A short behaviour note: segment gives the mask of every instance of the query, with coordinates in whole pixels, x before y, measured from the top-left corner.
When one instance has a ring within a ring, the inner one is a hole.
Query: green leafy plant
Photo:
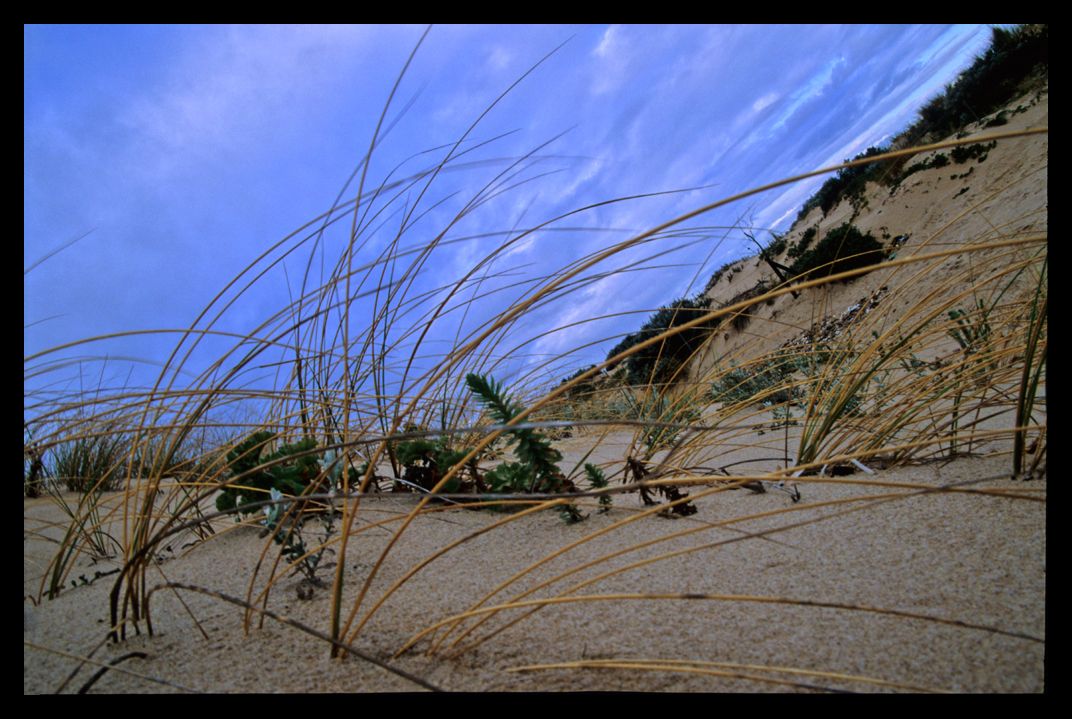
[[[338,488],[342,468],[335,451],[314,452],[318,444],[310,438],[282,446],[276,451],[262,457],[266,446],[278,436],[274,433],[262,431],[253,434],[227,453],[227,461],[234,484],[222,488],[216,501],[217,509],[224,511],[237,510],[235,516],[251,514],[259,509],[265,514],[262,523],[280,549],[281,555],[304,575],[304,583],[299,589],[299,597],[308,598],[314,586],[324,586],[316,573],[326,552],[334,552],[325,545],[334,533],[335,508],[301,498],[309,489],[312,482],[322,475],[332,495]],[[316,550],[310,550],[304,535],[307,523],[314,517],[320,522],[324,539]],[[272,501],[264,506],[266,496]],[[289,495],[297,499],[286,500]]]
[[[797,242],[790,246],[787,253],[787,257],[791,259],[799,258],[810,246],[817,234],[817,226],[813,226],[808,228]]]
[[[515,445],[514,451],[519,460],[518,466],[504,471],[496,480],[488,479],[492,482],[509,480],[508,484],[515,491],[534,493],[556,492],[561,490],[565,479],[557,464],[561,459],[561,454],[551,446],[550,441],[534,428],[510,429],[511,443]],[[514,420],[525,408],[512,399],[501,385],[492,378],[470,373],[466,378],[466,384],[497,422],[507,424]]]
[[[297,569],[304,575],[305,588],[299,588],[299,597],[309,598],[310,594],[304,594],[314,586],[321,587],[325,584],[315,575],[325,554],[335,552],[325,545],[335,532],[334,522],[335,512],[331,507],[315,514],[321,524],[324,539],[314,551],[307,547],[303,532],[310,517],[310,512],[304,499],[294,503],[285,501],[283,494],[273,486],[269,491],[272,504],[263,507],[264,519],[262,523],[272,534],[274,542],[281,547],[280,552],[283,557],[296,565]]]
[[[609,481],[606,477],[601,468],[590,463],[585,463],[584,467],[590,486],[594,489],[604,489],[609,486]],[[599,513],[605,513],[611,509],[612,503],[612,497],[608,494],[603,494],[599,496]]]
[[[264,458],[260,457],[267,445],[276,438],[276,434],[264,430],[254,434],[227,453],[227,462],[234,482],[222,488],[216,502],[217,510],[224,511],[237,508],[240,514],[248,514],[257,510],[244,506],[252,503],[262,501],[272,489],[292,495],[300,495],[320,473],[319,455],[313,451],[317,445],[314,439],[305,439],[295,443],[284,445]]]
[[[870,233],[863,233],[849,223],[844,223],[828,232],[815,247],[803,253],[789,268],[789,274],[800,279],[812,279],[877,264],[885,258],[885,249]]]
[[[709,396],[712,401],[729,405],[752,401],[759,402],[767,406],[778,405],[798,400],[804,396],[803,388],[791,381],[792,373],[804,368],[791,353],[776,355],[766,360],[746,366],[739,366],[731,360],[731,369],[723,373],[712,384]]]
[[[557,464],[562,458],[561,454],[551,446],[550,442],[543,434],[532,428],[510,429],[510,442],[519,461],[501,464],[485,475],[484,479],[494,492],[537,493],[551,493],[566,492],[573,488],[573,483],[566,479]],[[524,411],[524,407],[510,397],[503,386],[492,378],[470,372],[465,379],[468,387],[497,423],[508,424]],[[565,521],[572,523],[585,518],[573,504],[560,505],[559,512]]]
[[[396,448],[396,456],[404,468],[403,479],[424,489],[430,491],[451,468],[462,460],[471,450],[466,447],[455,449],[448,447],[446,437],[435,440],[419,439],[399,443]],[[463,480],[460,474],[456,474],[441,490],[446,493],[455,493],[463,490]],[[470,463],[470,475],[478,486],[481,482],[473,459]]]

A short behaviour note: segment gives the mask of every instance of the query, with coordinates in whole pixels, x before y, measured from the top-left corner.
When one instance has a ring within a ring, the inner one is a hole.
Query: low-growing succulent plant
[[[243,506],[266,499],[264,495],[274,489],[294,495],[301,495],[313,480],[321,474],[319,455],[315,453],[316,443],[314,439],[306,439],[295,443],[284,445],[266,457],[261,456],[267,445],[277,437],[273,432],[261,431],[254,434],[227,453],[227,460],[233,482],[222,488],[216,502],[217,510],[226,511],[237,508],[240,514],[248,514],[256,510]]]

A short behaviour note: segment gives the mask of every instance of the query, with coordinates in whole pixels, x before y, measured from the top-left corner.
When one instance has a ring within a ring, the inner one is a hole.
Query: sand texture
[[[987,390],[972,418],[973,438],[957,450],[974,455],[948,461],[944,437],[900,466],[883,469],[880,458],[852,474],[798,477],[799,503],[768,481],[764,493],[728,488],[725,469],[756,476],[783,470],[799,441],[799,427],[780,433],[768,408],[750,408],[737,435],[725,426],[684,459],[696,514],[668,519],[642,503],[639,493],[615,494],[611,511],[600,513],[593,497],[578,503],[588,519],[567,525],[553,509],[521,516],[439,503],[398,532],[419,501],[416,495],[387,493],[362,498],[342,557],[336,543],[317,573],[328,585],[311,588],[280,564],[272,591],[264,593],[280,550],[257,526],[219,517],[207,542],[184,530],[157,545],[146,576],[152,633],[143,612],[121,643],[109,643],[109,598],[121,559],[76,557],[57,597],[44,600],[50,562],[70,522],[57,496],[24,501],[24,693],[127,693],[420,692],[430,688],[468,692],[1043,692],[1046,687],[1046,553],[1045,383],[1042,379],[1032,430],[1040,448],[1026,458],[1036,469],[1032,480],[1012,479],[1010,415],[983,411],[1017,394],[1011,375]],[[984,162],[914,173],[897,189],[878,188],[861,209],[844,204],[796,225],[791,240],[819,221],[825,230],[851,218],[864,231],[910,236],[899,256],[943,251],[962,243],[1026,237],[1024,247],[988,247],[931,261],[924,270],[885,267],[850,282],[831,283],[798,300],[788,293],[758,306],[744,331],[718,333],[689,370],[698,378],[728,357],[760,356],[801,335],[802,330],[880,297],[872,326],[858,321],[861,342],[884,332],[939,287],[971,304],[976,267],[1023,261],[1029,251],[1046,256],[1048,144],[1044,133],[1000,143]],[[566,468],[587,461],[602,465],[619,483],[634,440],[633,428],[591,426],[554,441]],[[771,274],[753,257],[707,292],[719,304]],[[354,651],[344,660],[329,657],[333,578],[341,563],[340,619]],[[1047,96],[1039,92],[1026,111],[1012,116],[1002,132],[1048,126]],[[100,529],[123,543],[125,527],[119,492],[103,498]],[[1005,301],[1024,308],[1039,285],[1026,270],[1009,281]],[[824,457],[860,450],[850,417],[824,447]],[[942,394],[919,420],[924,429],[949,426],[950,394]],[[959,350],[952,334],[939,328],[920,366]],[[530,603],[438,625],[461,613],[516,601]],[[177,495],[164,492],[154,506],[163,514]],[[718,407],[703,407],[702,422],[719,422]],[[1010,349],[1003,366],[1022,360]],[[247,612],[243,601],[272,613]]]
[[[391,596],[360,634],[356,647],[447,691],[804,691],[828,689],[864,691],[1038,692],[1044,688],[1045,586],[1045,480],[1012,483],[1007,477],[1007,461],[996,457],[888,471],[854,484],[797,482],[804,498],[796,506],[781,492],[720,491],[697,500],[698,514],[675,520],[650,515],[602,533],[642,509],[636,494],[619,496],[612,511],[569,526],[547,511],[477,534],[504,515],[460,509],[420,517],[401,538],[369,592],[375,598],[412,566],[459,539],[471,538],[425,567]],[[330,660],[325,642],[271,619],[242,632],[242,609],[210,596],[186,590],[157,592],[150,601],[154,633],[97,649],[108,627],[108,594],[115,576],[107,576],[24,611],[24,692],[54,693],[79,663],[44,647],[105,662],[133,651],[146,653],[117,665],[138,675],[110,670],[90,689],[94,692],[403,692],[423,690],[414,683],[357,658]],[[242,598],[264,543],[255,528],[242,526],[161,564],[148,581],[185,583]],[[390,655],[422,628],[476,605],[492,589],[569,542],[597,536],[524,575],[494,598],[499,603],[520,596],[529,587],[579,569],[527,597],[630,595],[598,601],[556,604],[535,611],[514,609],[495,616],[464,639],[456,657],[449,641],[430,657],[427,639],[397,660]],[[317,590],[309,601],[296,598],[297,577],[282,580],[268,600],[268,609],[323,631],[328,628],[329,591]],[[390,535],[374,529],[355,536],[346,559],[346,609]],[[596,660],[674,660],[715,675],[651,668],[573,668],[512,671],[522,666]],[[401,516],[416,500],[387,497],[364,501],[369,518]],[[1022,492],[1021,497],[926,492],[936,486],[989,478],[970,487]],[[48,500],[34,500],[26,511],[28,528],[58,514]],[[26,591],[32,590],[32,565],[42,557],[27,539]],[[97,668],[85,665],[62,691],[75,692]],[[721,520],[754,516],[791,506],[794,511],[717,526]],[[685,593],[696,598],[657,599],[636,596]],[[827,507],[810,507],[850,496],[861,500]],[[919,490],[880,487],[878,482],[907,483]],[[614,574],[615,570],[662,555],[662,559]],[[651,543],[618,556],[607,556],[642,543]],[[573,586],[609,574],[576,590]]]

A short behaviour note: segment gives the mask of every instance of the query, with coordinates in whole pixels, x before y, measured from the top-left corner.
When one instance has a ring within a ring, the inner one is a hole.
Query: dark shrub
[[[844,198],[862,195],[868,181],[877,181],[885,172],[885,164],[866,164],[839,170],[835,176],[827,180],[813,197],[806,201],[797,217],[797,221],[801,220],[815,207],[821,208],[824,216]],[[873,146],[851,159],[858,160],[878,155],[888,151],[888,146]]]
[[[765,281],[759,281],[751,288],[741,292],[734,296],[726,302],[721,304],[719,308],[724,308],[738,303],[758,297],[771,289]],[[744,330],[748,325],[752,317],[750,311],[752,307],[748,307],[739,311],[731,316],[731,323],[734,329],[739,332]]]
[[[711,331],[712,325],[705,323],[696,327],[690,328],[640,351],[625,360],[627,369],[627,381],[631,384],[663,384],[669,382],[688,358],[699,348]],[[655,312],[638,332],[629,334],[608,353],[607,359],[641,342],[657,336],[668,330],[690,321],[709,310],[711,300],[705,296],[692,299],[682,298]]]
[[[961,164],[972,159],[978,159],[979,163],[985,161],[988,155],[989,150],[996,146],[996,140],[989,143],[978,143],[956,147],[951,150],[951,156],[954,163]]]
[[[775,234],[772,235],[771,242],[766,246],[765,251],[767,255],[771,257],[779,255],[786,250],[788,240],[784,234]]]
[[[794,259],[799,257],[809,248],[817,233],[817,227],[813,226],[806,230],[799,241],[790,248],[787,254],[789,258]]]
[[[884,258],[884,248],[870,233],[864,234],[848,222],[830,230],[813,249],[807,251],[792,264],[789,274],[804,279],[813,279],[878,263]]]
[[[566,391],[566,396],[572,398],[586,395],[595,391],[595,380],[598,375],[578,383]],[[567,377],[561,380],[560,385],[565,385],[593,368],[596,365],[589,365],[575,371]]]
[[[951,83],[942,94],[929,100],[919,111],[917,120],[890,143],[903,148],[920,144],[928,137],[938,138],[953,134],[960,128],[993,112],[1014,98],[1032,76],[1048,74],[1048,25],[1023,25],[1009,30],[994,27],[990,47]],[[874,164],[843,169],[824,183],[816,194],[806,201],[797,217],[800,222],[813,208],[820,207],[825,214],[842,200],[861,194],[865,183],[872,180],[894,185],[904,177],[899,173],[908,158],[902,157]],[[854,159],[869,157],[883,151],[873,146]],[[992,124],[1000,122],[996,117]]]
[[[711,275],[705,286],[704,293],[710,291],[717,283],[730,269],[734,262],[728,262],[723,265]],[[729,276],[732,278],[732,271]]]

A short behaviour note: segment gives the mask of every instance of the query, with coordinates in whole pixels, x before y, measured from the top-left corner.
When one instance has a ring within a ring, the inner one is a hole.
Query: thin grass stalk
[[[89,663],[103,668],[107,668],[145,680],[192,693],[201,693],[200,691],[162,678],[116,666],[109,663],[96,660],[58,649],[37,644],[24,639],[24,645],[33,649],[80,661],[83,665]]]
[[[771,534],[808,525],[836,516],[871,508],[875,505],[908,497],[944,491],[980,491],[959,487],[930,488],[921,490],[912,484],[868,481],[867,485],[902,488],[910,491],[845,498],[782,508],[734,518],[704,527],[686,530],[652,541],[610,553],[574,569],[566,571],[517,596],[513,601],[517,601],[574,573],[591,567],[645,546],[653,545],[669,539],[676,539],[700,531],[723,528],[736,523],[807,510],[866,501],[865,505],[847,509],[833,515],[820,516],[738,537],[674,551],[639,561],[580,582],[562,591],[559,596],[565,596],[610,577],[660,561],[753,538],[764,538]],[[466,647],[455,651],[454,656],[471,649],[528,616],[530,613],[508,623]],[[847,480],[807,478],[810,483],[861,484],[860,480]],[[463,633],[452,642],[451,647],[457,647],[461,640],[493,615],[489,614]],[[405,651],[426,634],[427,629],[411,638],[398,653]],[[518,578],[548,560],[543,560],[514,575]],[[444,634],[429,651],[434,651],[447,638]],[[1027,498],[1022,496],[997,492],[997,496]],[[493,593],[474,605],[473,609],[479,608]],[[448,630],[447,635],[459,624],[458,619]],[[962,484],[971,484],[982,480],[970,480]],[[737,480],[741,485],[750,477]],[[500,590],[511,582],[500,585]],[[720,491],[730,487],[715,488]]]
[[[344,430],[342,440],[344,442],[350,441],[350,436],[348,424],[350,415],[348,404],[351,400],[352,397],[351,382],[347,381],[344,385],[346,389],[343,396],[344,416],[343,422],[344,424]],[[375,394],[375,399],[378,404],[381,401],[382,393],[379,388],[383,387],[383,379],[386,365],[382,362],[375,366],[372,376],[374,382],[378,382]],[[349,332],[344,332],[344,349],[343,356],[344,368],[349,369],[350,363],[347,353],[349,339]],[[383,341],[380,346],[379,353],[379,358],[385,358],[387,354],[387,348],[386,344],[387,336],[387,327],[390,325],[384,324]],[[134,543],[136,544],[148,541],[151,541],[151,537],[145,534],[136,538]],[[360,204],[362,194],[359,190],[358,197],[354,202],[355,221],[356,223],[357,210]],[[299,378],[297,380],[299,387],[299,398],[303,396],[304,389],[302,385],[302,381],[300,375],[300,370],[298,370],[299,374]],[[145,406],[147,409],[155,398],[161,398],[161,396],[150,392],[149,399]],[[393,418],[393,423],[395,430],[399,426],[399,422],[401,419],[401,415],[395,414]],[[522,312],[534,306],[534,304],[531,303],[527,304],[521,304],[517,306]],[[348,261],[352,261],[352,253],[350,249],[353,245],[353,232],[351,238],[351,243],[346,256]],[[161,531],[158,525],[154,525],[151,529],[153,534],[157,534]],[[1037,386],[1039,376],[1039,371],[1041,371],[1041,365],[1039,365],[1040,370],[1037,370],[1034,376],[1035,380],[1034,384]],[[362,486],[366,486],[367,482],[371,475],[371,462],[370,465],[370,474],[366,476],[362,482]],[[349,318],[349,303],[347,303],[345,310],[345,316],[348,323]],[[393,250],[390,254],[391,260],[397,259],[398,255]],[[349,280],[351,272],[349,270],[346,275],[347,285],[349,285]],[[295,348],[300,342],[295,333]],[[390,445],[385,439],[384,443],[384,447],[390,449]],[[302,425],[305,426],[305,421],[304,412],[302,412]],[[1021,426],[1028,423],[1018,421],[1016,425]],[[178,441],[171,445],[173,449],[178,447]],[[299,405],[304,409],[304,405],[300,399],[299,399]],[[147,532],[151,531],[149,525],[145,525]],[[1021,433],[1016,436],[1023,438],[1023,434]],[[390,298],[385,308],[390,305]],[[867,160],[870,161],[874,161],[874,157]],[[504,325],[499,325],[500,329],[506,326]],[[477,348],[473,347],[472,351],[475,352]],[[375,350],[373,350],[373,356],[376,356]],[[1025,393],[1021,392],[1021,397],[1023,397]],[[401,400],[401,395],[399,395],[397,399]],[[280,401],[283,402],[284,398],[281,397]],[[296,333],[297,328],[296,325],[294,328]],[[485,337],[489,337],[493,335],[485,335]],[[400,406],[401,402],[399,402],[396,406]],[[367,172],[367,164],[366,162],[365,167]],[[459,358],[465,355],[458,355]],[[387,267],[384,263],[383,268]],[[356,514],[356,505],[355,510],[354,514]],[[443,167],[442,163],[439,167]],[[350,296],[348,292],[346,296]],[[286,417],[291,415],[283,415]],[[324,425],[328,425],[326,421]],[[151,506],[151,502],[147,506]],[[125,540],[123,544],[127,544]],[[340,568],[342,564],[340,560]],[[299,350],[295,349],[296,353]],[[328,383],[324,382],[325,386]],[[445,390],[445,383],[444,384],[444,392]],[[325,404],[325,407],[330,406]],[[366,207],[366,214],[368,211]],[[333,651],[335,647],[333,644]],[[350,269],[348,264],[348,270]],[[155,470],[153,473],[156,474]]]
[[[514,601],[479,608],[456,614],[438,622],[427,629],[439,628],[453,621],[520,608],[537,608],[567,604],[601,602],[670,600],[685,601],[714,601],[742,603],[776,604],[824,609],[832,609],[890,616],[921,621],[1007,636],[1035,643],[1046,643],[1044,638],[981,624],[888,608],[846,603],[772,596],[701,593],[618,593],[548,597],[539,599]]]
[[[1044,342],[1040,345],[1040,339],[1046,320],[1048,298],[1041,296],[1042,284],[1041,281],[1032,303],[1030,319],[1017,404],[1016,423],[1018,427],[1024,427],[1030,423],[1037,390],[1046,360],[1046,346]],[[1025,452],[1025,432],[1017,432],[1014,437],[1013,468],[1014,476],[1020,476],[1023,468],[1023,456]],[[1035,360],[1036,351],[1041,355],[1036,365]],[[1042,275],[1044,281],[1046,267],[1044,263]]]
[[[431,691],[443,691],[440,688],[415,675],[393,666],[355,647],[332,638],[327,634],[293,619],[262,608],[258,608],[245,601],[214,590],[179,582],[170,582],[155,587],[146,594],[146,606],[154,592],[160,589],[180,589],[201,593],[262,614],[281,623],[295,628],[305,633],[345,649],[350,653],[391,673]]]

